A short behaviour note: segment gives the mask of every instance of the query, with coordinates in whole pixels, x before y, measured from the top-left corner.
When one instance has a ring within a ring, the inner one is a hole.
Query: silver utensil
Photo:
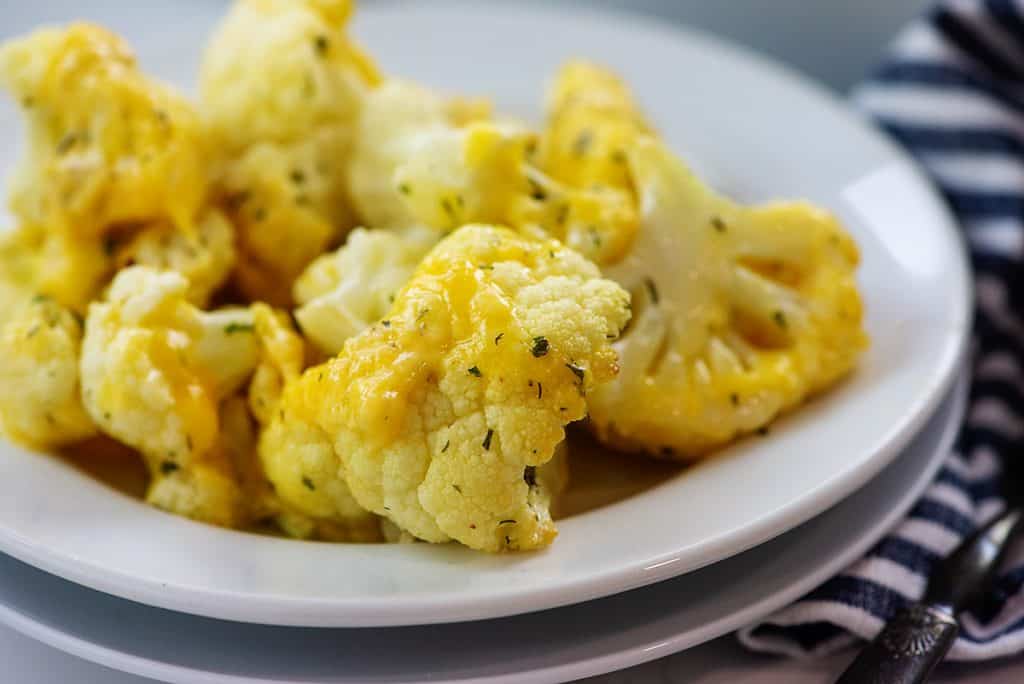
[[[1012,505],[966,539],[948,556],[937,564],[930,576],[925,594],[921,601],[908,605],[889,621],[878,635],[855,659],[838,680],[836,684],[919,684],[926,681],[953,644],[959,631],[958,619],[961,611],[979,597],[989,584],[1000,564],[1009,542],[1020,523],[1024,512],[1018,503]]]

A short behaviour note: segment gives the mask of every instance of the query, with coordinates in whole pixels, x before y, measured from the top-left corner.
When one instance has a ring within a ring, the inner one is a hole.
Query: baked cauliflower
[[[351,191],[362,217],[374,226],[422,224],[443,233],[469,223],[502,224],[541,239],[554,236],[586,256],[607,254],[610,244],[607,237],[633,235],[636,219],[635,202],[630,195],[591,188],[572,188],[545,175],[531,162],[537,143],[535,134],[515,122],[472,119],[460,128],[447,121],[443,102],[428,91],[395,81],[381,87],[368,100],[350,170]],[[618,241],[611,248],[620,249]]]
[[[344,480],[338,477],[339,461],[328,435],[318,426],[292,411],[287,398],[304,368],[304,344],[284,315],[258,304],[253,307],[257,335],[263,347],[263,356],[253,378],[250,390],[250,402],[253,413],[262,426],[258,447],[259,463],[274,493],[275,518],[278,526],[292,537],[316,536],[337,541],[369,542],[379,540],[381,533],[378,518],[364,509],[355,501]]]
[[[289,305],[291,283],[312,260],[328,249],[351,223],[347,201],[344,195],[343,167],[337,159],[331,131],[314,132],[307,139],[293,143],[260,143],[252,146],[225,166],[219,185],[224,204],[236,227],[239,255],[236,280],[243,293],[249,297],[281,306]]]
[[[81,322],[71,312],[48,297],[38,296],[18,311],[0,330],[0,354],[4,360],[0,367],[0,423],[11,438],[31,446],[43,448],[57,447],[84,440],[96,433],[96,428],[82,406],[78,370],[82,333]]]
[[[429,229],[415,228],[403,230],[367,230],[359,228],[350,233],[344,246],[315,260],[294,284],[294,299],[300,306],[294,314],[305,336],[323,352],[332,356],[338,353],[347,339],[356,335],[383,318],[390,308],[396,294],[407,282],[423,257],[438,240],[438,232]]]
[[[204,200],[207,187],[206,164],[199,120],[191,105],[173,90],[142,75],[128,45],[108,30],[88,23],[77,23],[61,29],[44,29],[0,47],[0,81],[20,104],[28,123],[28,146],[12,179],[10,206],[20,222],[87,239],[96,238],[118,225],[163,219],[188,231]]]
[[[352,7],[351,0],[238,0],[211,40],[200,71],[201,106],[208,133],[218,151],[217,186],[238,229],[240,258],[237,273],[238,286],[247,297],[288,306],[291,284],[307,264],[331,246],[353,223],[345,190],[345,171],[357,118],[365,97],[381,79],[374,64],[345,34]]]
[[[351,139],[355,120],[367,91],[378,83],[381,77],[371,59],[347,37],[346,30],[353,7],[352,0],[237,0],[209,42],[202,61],[199,87],[203,116],[215,146],[232,154],[240,154],[256,143],[296,143],[314,132],[330,128],[338,134],[336,142],[344,148]]]
[[[35,237],[27,230],[0,230],[0,327],[8,321],[32,298],[38,293],[39,269],[39,259]]]
[[[853,241],[833,216],[806,203],[779,203],[751,208],[739,206],[711,191],[660,143],[650,138],[639,140],[630,150],[630,168],[641,197],[642,225],[627,257],[604,272],[632,292],[634,313],[631,325],[616,344],[621,373],[610,382],[599,387],[589,397],[591,423],[603,440],[625,449],[678,458],[693,458],[742,434],[762,428],[777,415],[833,383],[851,369],[867,342],[862,326],[862,306],[854,278],[859,254]]]
[[[219,443],[219,402],[239,389],[251,374],[259,359],[260,348],[254,332],[253,313],[248,309],[228,309],[206,313],[188,303],[189,282],[180,274],[136,265],[118,272],[104,300],[91,304],[86,321],[80,368],[84,406],[101,431],[142,452],[153,479],[147,499],[156,505],[187,516],[231,527],[237,520],[238,494],[227,456]]]
[[[395,180],[395,172],[401,164],[416,156],[422,148],[436,144],[437,139],[457,141],[460,128],[475,121],[488,120],[491,109],[484,103],[461,100],[447,100],[429,89],[400,79],[389,79],[367,95],[358,122],[348,173],[349,193],[359,218],[367,225],[377,228],[410,225],[415,217],[403,199],[410,191]]]
[[[564,426],[586,415],[586,394],[616,374],[615,354],[610,345],[629,318],[629,294],[601,276],[595,266],[554,240],[535,241],[503,228],[471,224],[454,232],[428,254],[382,321],[346,342],[338,358],[307,370],[287,397],[287,408],[320,428],[331,439],[340,466],[332,476],[345,482],[359,504],[423,540],[438,542],[454,539],[473,548],[491,551],[536,549],[548,545],[557,533],[548,509],[550,495],[540,472],[564,438]]]
[[[187,295],[188,301],[200,307],[205,307],[211,296],[227,279],[235,263],[236,255],[234,229],[221,212],[211,209],[199,218],[194,233],[183,233],[166,224],[157,224],[146,228],[130,238],[126,244],[117,249],[117,261],[120,266],[134,265],[147,266],[159,270],[172,270],[185,277],[189,284]]]
[[[638,136],[649,132],[649,128],[626,85],[608,70],[586,62],[572,60],[561,68],[548,93],[546,126],[540,137],[536,163],[551,178],[571,188],[584,189],[601,198],[603,204],[615,208],[618,220],[597,222],[580,230],[580,223],[565,238],[567,244],[581,249],[599,265],[616,262],[625,255],[635,235],[638,224],[635,194],[627,163],[628,153]]]

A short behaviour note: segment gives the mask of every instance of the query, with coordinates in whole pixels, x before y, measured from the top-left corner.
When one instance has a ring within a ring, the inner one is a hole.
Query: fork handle
[[[956,620],[948,609],[934,605],[915,603],[903,609],[855,659],[838,680],[836,684],[920,684],[926,681],[934,669],[953,645],[959,630]]]

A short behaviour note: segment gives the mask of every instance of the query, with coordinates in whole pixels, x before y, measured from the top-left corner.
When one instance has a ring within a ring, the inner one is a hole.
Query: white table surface
[[[567,4],[625,8],[686,23],[718,33],[789,62],[840,90],[845,90],[865,73],[900,26],[927,4],[929,0],[821,0],[815,3],[804,0],[575,0],[547,0]],[[831,682],[849,659],[849,655],[804,663],[752,656],[739,648],[730,636],[691,651],[618,673],[588,680],[592,684],[814,684]],[[152,684],[149,680],[119,673],[69,656],[0,626],[0,681],[21,684]],[[1024,657],[981,666],[945,666],[940,672],[936,684],[993,684],[999,682],[1024,681]],[[46,2],[13,4],[3,8],[4,23],[15,30],[34,24],[33,14],[45,12]],[[87,6],[91,0],[82,0],[81,6]]]

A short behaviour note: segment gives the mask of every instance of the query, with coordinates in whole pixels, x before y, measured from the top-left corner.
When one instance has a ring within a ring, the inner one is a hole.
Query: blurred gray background
[[[479,2],[529,2],[570,6],[591,6],[631,11],[708,30],[781,59],[835,88],[844,91],[863,76],[878,59],[888,42],[908,20],[927,6],[930,0],[475,0]],[[73,16],[105,16],[121,14],[127,24],[128,15],[143,13],[174,22],[169,2],[113,0],[48,0],[44,2],[26,2],[22,0],[0,0],[0,38],[24,32],[42,21],[61,21]],[[227,0],[207,0],[211,19],[219,15]],[[370,5],[395,0],[360,0],[361,4]],[[400,0],[427,3],[433,0]],[[191,12],[197,3],[189,2]]]
[[[568,6],[592,6],[631,11],[683,23],[710,31],[786,61],[834,88],[844,91],[861,78],[876,62],[890,40],[907,21],[932,3],[928,0],[476,0],[480,2],[510,2],[515,1]],[[365,5],[390,0],[363,0]]]

